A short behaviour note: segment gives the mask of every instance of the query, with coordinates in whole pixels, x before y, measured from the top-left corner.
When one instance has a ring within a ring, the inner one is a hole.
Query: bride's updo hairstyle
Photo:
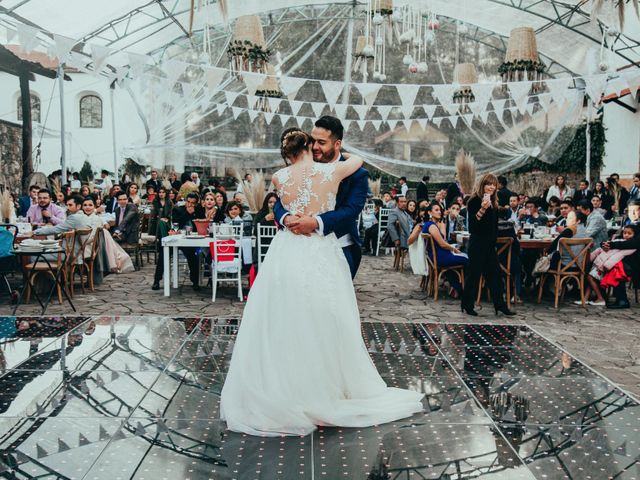
[[[313,141],[311,136],[305,132],[297,128],[291,128],[284,131],[281,136],[281,143],[280,152],[287,165],[290,163],[289,160],[298,156],[304,151],[309,148]]]

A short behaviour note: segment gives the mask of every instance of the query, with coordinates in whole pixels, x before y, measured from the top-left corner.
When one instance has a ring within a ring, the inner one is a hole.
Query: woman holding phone
[[[465,282],[461,306],[462,311],[473,316],[478,316],[474,308],[474,302],[478,291],[480,278],[482,274],[490,290],[496,313],[501,312],[506,315],[516,315],[508,309],[503,297],[503,291],[496,248],[497,231],[498,221],[497,178],[492,174],[485,174],[479,181],[475,191],[469,201],[467,207],[470,237],[468,248],[469,261],[465,274]]]

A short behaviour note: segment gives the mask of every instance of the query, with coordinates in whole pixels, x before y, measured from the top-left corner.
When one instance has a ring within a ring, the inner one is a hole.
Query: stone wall
[[[22,141],[21,125],[1,120],[0,121],[0,185],[4,188],[8,188],[16,194],[20,194],[22,189],[22,155],[21,151]]]

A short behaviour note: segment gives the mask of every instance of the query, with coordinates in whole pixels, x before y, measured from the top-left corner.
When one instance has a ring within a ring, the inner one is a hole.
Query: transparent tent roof
[[[620,68],[640,61],[640,23],[634,14],[631,2],[628,2],[624,34],[602,35],[608,26],[617,24],[617,13],[606,9],[597,22],[590,21],[590,2],[583,0],[431,0],[421,2],[437,15],[462,21],[472,27],[466,34],[480,41],[494,35],[504,44],[512,27],[529,26],[536,28],[539,52],[556,65],[556,73],[586,74],[588,51],[600,48],[603,41],[606,46],[613,45],[609,60],[611,68]],[[0,5],[0,21],[8,25],[27,23],[49,33],[55,33],[82,40],[86,44],[101,44],[117,50],[161,56],[165,54],[167,47],[182,43],[191,44],[188,38],[191,16],[191,0],[112,0],[97,4],[83,0],[67,0],[63,2],[52,0],[4,0]],[[245,14],[265,14],[278,11],[278,15],[269,17],[271,22],[278,22],[278,18],[291,18],[282,10],[292,10],[302,18],[321,18],[328,7],[337,5],[352,6],[353,1],[328,2],[324,0],[274,0],[270,2],[255,0],[228,2],[229,20]],[[205,23],[218,24],[222,33],[222,18],[217,3],[198,0],[191,30],[197,35]],[[409,0],[396,0],[394,5],[406,4]]]

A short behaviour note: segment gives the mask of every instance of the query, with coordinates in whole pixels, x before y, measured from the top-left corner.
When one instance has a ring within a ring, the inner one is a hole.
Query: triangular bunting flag
[[[607,81],[607,75],[591,75],[584,77],[585,83],[585,90],[591,101],[595,105],[599,104],[606,87]]]
[[[391,131],[394,131],[398,122],[398,120],[386,120],[387,124],[388,124]]]
[[[267,97],[267,102],[271,111],[271,112],[276,113],[278,110],[282,101],[283,100],[279,98]]]
[[[377,131],[379,131],[381,126],[382,122],[381,120],[372,120],[370,122]]]
[[[348,131],[351,125],[352,121],[350,120],[342,120],[343,128],[344,126],[345,131]]]
[[[274,113],[270,112],[264,112],[263,114],[265,121],[268,124],[266,125],[270,125],[274,117]]]
[[[621,92],[627,88],[627,84],[622,77],[616,77],[618,78],[609,79],[606,86],[605,93],[607,95],[614,95],[612,94],[620,95]]]
[[[113,441],[117,441],[121,440],[126,439],[126,436],[124,432],[124,427],[122,427],[117,430],[117,432],[113,435],[112,440]]]
[[[406,108],[410,106],[413,107],[418,93],[421,86],[417,85],[407,84],[409,85],[397,85],[396,88],[400,97],[402,105]]]
[[[382,120],[387,121],[389,115],[394,106],[390,105],[377,105],[376,107],[382,118]]]
[[[168,432],[168,429],[163,419],[161,418],[159,418],[156,423],[157,431],[156,433],[159,434]]]
[[[414,105],[402,105],[400,108],[402,112],[405,119],[409,120],[411,117],[414,109]]]
[[[256,91],[261,84],[265,81],[266,75],[262,74],[247,72],[243,72],[242,77],[246,87],[249,95],[255,95]]]
[[[128,57],[129,61],[129,65],[133,74],[134,78],[138,78],[144,73],[145,67],[150,58],[149,56],[142,54],[127,52]]]
[[[356,123],[357,123],[359,128],[361,132],[364,132],[365,126],[367,121],[365,120],[357,120]]]
[[[305,118],[304,117],[296,116],[292,118],[294,118],[297,126],[298,126],[301,130],[305,120]]]
[[[346,113],[348,106],[349,105],[341,104],[336,104],[332,107],[335,112],[337,117],[342,120],[346,117]]]
[[[7,26],[6,29],[6,34],[7,44],[10,44],[17,34],[17,31]]]
[[[507,85],[512,98],[519,109],[523,109],[527,102],[529,93],[531,91],[532,83],[531,81],[523,81],[521,82],[509,82]]]
[[[428,118],[432,118],[435,113],[436,109],[437,109],[437,105],[429,104],[424,104],[423,107]]]
[[[420,344],[418,343],[417,343],[411,355],[414,356],[422,356],[422,348]]]
[[[321,117],[323,112],[326,105],[325,103],[317,102],[310,102],[314,114],[317,118]]]
[[[456,88],[453,84],[438,84],[436,85],[432,85],[434,99],[435,97],[441,105],[448,105],[453,103],[453,96],[455,92]]]
[[[31,26],[20,23],[17,26],[18,39],[20,43],[21,48],[24,52],[29,53],[34,50],[39,43],[37,36],[39,32],[38,29]]]
[[[416,121],[423,131],[426,129],[428,123],[428,119],[426,118],[417,118]]]
[[[640,69],[631,69],[623,72],[621,74],[622,79],[627,83],[627,86],[630,90],[633,96],[635,96],[637,91],[640,87]]]
[[[238,97],[240,95],[239,92],[235,92],[225,91],[224,93],[228,107],[232,107],[235,101]]]
[[[459,109],[459,104],[454,103],[451,103],[447,104],[443,104],[442,106],[446,112],[450,115],[455,115],[458,113]]]
[[[56,34],[53,34],[54,46],[55,57],[58,58],[60,63],[66,63],[68,58],[69,54],[77,42],[76,40],[68,37]]]
[[[95,44],[90,44],[91,54],[92,59],[93,63],[93,69],[92,73],[95,75],[99,74],[106,60],[112,53],[110,49],[101,45]],[[171,85],[172,87],[174,82],[175,84],[176,77]]]
[[[97,373],[95,378],[94,380],[97,386],[100,387],[104,387],[105,383],[103,379],[99,373]]]
[[[554,79],[546,80],[545,83],[555,103],[560,104],[564,103],[566,97],[566,93],[568,89],[573,81],[573,78],[562,78],[558,79]]]
[[[233,351],[235,343],[234,340],[230,340],[229,344],[228,344],[226,353],[227,355],[231,355]]]
[[[327,102],[332,107],[336,104],[339,97],[344,89],[344,82],[334,81],[323,80],[319,81]]]
[[[237,120],[239,116],[245,109],[239,108],[241,107],[234,107],[236,106],[232,107],[232,111],[234,119]]]
[[[218,115],[221,116],[222,116],[227,109],[228,107],[229,106],[225,103],[226,104],[217,104],[216,109]]]
[[[545,112],[548,112],[551,104],[552,99],[551,95],[547,94],[540,94],[542,95],[538,95],[538,101],[542,108]]]
[[[525,110],[530,114],[528,115],[533,115],[535,107],[535,103],[531,103],[527,104]]]
[[[368,105],[352,105],[352,107],[356,112],[361,120],[364,120],[370,108]]]
[[[205,70],[204,76],[206,83],[209,96],[212,96],[217,90],[227,70],[215,68],[209,68]]]
[[[300,88],[304,85],[307,80],[305,78],[291,77],[282,77],[280,80],[280,85],[283,93],[290,99],[294,99]]]
[[[371,106],[374,102],[377,96],[382,85],[381,84],[365,83],[357,84],[356,83],[356,87],[362,96],[368,106]]]
[[[490,103],[492,103],[494,111],[499,118],[501,118],[505,108],[506,99],[501,99],[497,100],[495,99]]]
[[[292,116],[288,115],[281,114],[279,115],[282,126],[284,127]]]
[[[390,340],[387,338],[384,343],[383,348],[383,353],[393,353],[393,352]]]
[[[400,355],[408,355],[408,353],[405,341],[403,339],[400,343],[400,345],[397,353]]]
[[[623,456],[627,456],[627,441],[625,440],[622,444],[617,447],[614,452],[615,454]]]
[[[168,83],[172,86],[185,71],[189,65],[184,62],[172,59],[165,62],[161,65],[163,72],[166,74]],[[93,50],[93,44],[92,47]]]
[[[143,425],[142,425],[140,421],[138,421],[136,425],[135,434],[137,436],[143,436],[147,433]]]
[[[493,92],[495,85],[490,83],[485,83],[481,84],[474,84],[472,87],[473,93],[475,97],[475,102],[482,106],[485,109],[488,103],[488,102],[492,100]]]
[[[251,122],[253,122],[257,117],[259,112],[255,110],[251,109],[247,110]]]
[[[451,400],[450,396],[446,393],[444,393],[443,396],[441,403],[441,410],[444,412],[450,412],[451,410]]]
[[[442,126],[441,125],[441,123],[444,117],[435,117],[430,120],[438,127]]]
[[[99,440],[102,441],[109,440],[111,437],[107,432],[105,428],[101,425],[99,427]]]
[[[483,124],[486,124],[488,120],[488,117],[490,112],[486,110],[483,110],[479,115],[480,119],[482,120]]]
[[[470,127],[472,123],[474,115],[472,112],[471,114],[467,114],[461,115],[463,119],[465,124]]]
[[[475,415],[475,412],[473,407],[471,403],[471,401],[468,401],[462,411],[463,415],[467,416],[471,416]]]
[[[289,103],[290,104],[293,115],[297,116],[302,106],[303,106],[304,102],[300,101],[291,100]]]
[[[456,129],[458,125],[458,122],[460,117],[457,115],[454,115],[447,117],[453,128]]]
[[[369,342],[369,345],[368,352],[373,353],[377,353],[377,349],[375,339],[376,338],[372,337]]]

